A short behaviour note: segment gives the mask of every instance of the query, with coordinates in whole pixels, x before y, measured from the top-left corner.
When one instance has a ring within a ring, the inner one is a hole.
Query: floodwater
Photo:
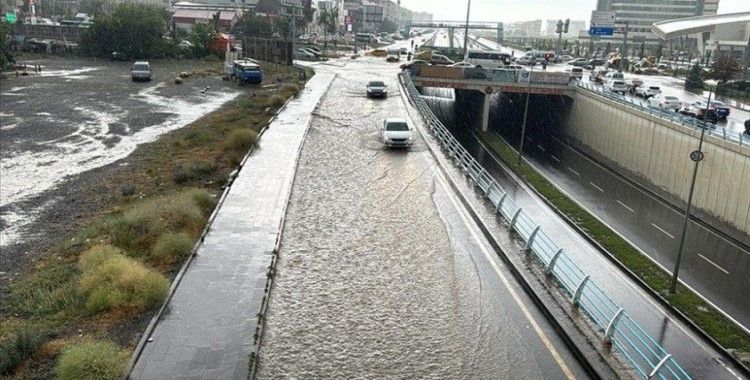
[[[455,202],[455,197],[420,138],[410,151],[383,149],[378,128],[385,117],[405,117],[394,66],[385,66],[380,59],[364,59],[334,69],[338,75],[315,112],[302,152],[287,214],[276,277],[260,357],[258,378],[543,378],[585,377],[578,363],[568,354],[553,332],[514,283],[497,279],[510,277],[503,268],[494,269],[499,261]],[[365,84],[374,78],[386,81],[390,93],[387,100],[365,99]],[[562,358],[558,364],[542,339],[551,341],[552,350]]]
[[[0,247],[24,240],[22,228],[33,220],[35,214],[57,200],[46,198],[34,203],[41,206],[30,208],[22,202],[42,195],[47,191],[63,183],[68,177],[109,164],[127,156],[140,144],[152,141],[165,133],[186,125],[218,107],[240,93],[214,77],[188,79],[183,85],[172,85],[172,79],[181,71],[189,71],[198,66],[197,62],[153,62],[154,80],[150,82],[131,83],[128,63],[114,63],[103,61],[54,58],[27,62],[42,65],[42,72],[19,77],[11,76],[0,83],[0,102],[3,106],[0,116],[0,169],[2,176],[0,183]]]

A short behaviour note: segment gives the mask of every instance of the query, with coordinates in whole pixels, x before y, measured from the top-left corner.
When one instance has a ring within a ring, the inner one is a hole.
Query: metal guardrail
[[[600,288],[591,280],[590,276],[581,270],[565,251],[554,242],[538,225],[534,223],[481,165],[452,135],[431,111],[416,89],[409,75],[402,72],[401,76],[409,98],[422,115],[431,134],[437,140],[447,156],[466,173],[483,192],[486,197],[525,244],[527,251],[533,253],[549,276],[554,278],[571,299],[572,303],[586,314],[602,334],[603,340],[613,345],[632,366],[639,375],[647,379],[691,379],[690,375],[684,370],[674,358]]]
[[[731,130],[685,115],[672,111],[644,105],[639,102],[635,99],[616,93],[607,90],[602,87],[587,83],[579,82],[578,87],[595,93],[617,102],[634,108],[640,111],[695,130],[706,129],[706,134],[723,140],[737,143],[741,146],[750,143],[750,136],[746,135],[742,132]]]

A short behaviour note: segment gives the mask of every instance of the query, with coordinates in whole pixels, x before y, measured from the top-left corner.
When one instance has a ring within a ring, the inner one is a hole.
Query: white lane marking
[[[498,276],[521,310],[522,312],[565,375],[567,379],[575,379],[575,377],[542,329],[537,323],[507,278],[501,270],[492,255],[485,246],[465,214],[467,211],[459,206],[454,195],[449,192],[442,173],[438,174],[439,181],[438,181],[451,202],[482,252],[490,263]]]
[[[652,226],[663,233],[669,237],[673,239],[676,237],[674,236],[659,226],[653,223],[651,223]]]
[[[712,265],[721,271],[728,275],[729,273],[729,272],[717,264],[712,261],[701,254],[698,254],[698,257],[699,256]]]
[[[560,159],[559,159],[553,155],[550,155],[550,157],[559,163],[561,162]]]
[[[581,176],[580,173],[579,173],[575,170],[569,166],[567,168],[572,172],[578,176],[580,177]]]
[[[635,210],[630,207],[624,203],[619,200],[616,200],[616,202],[620,204],[622,206],[628,210],[633,213],[635,213]]]
[[[537,145],[538,149],[543,150],[541,151],[546,151],[541,145]]]
[[[605,192],[604,191],[603,189],[592,182],[590,182],[591,187],[592,186],[601,192]]]

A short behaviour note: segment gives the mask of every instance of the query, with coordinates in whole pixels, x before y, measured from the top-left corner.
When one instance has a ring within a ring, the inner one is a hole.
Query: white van
[[[511,63],[511,55],[502,51],[484,50],[469,50],[467,62],[479,68],[483,68],[494,69],[501,68]]]

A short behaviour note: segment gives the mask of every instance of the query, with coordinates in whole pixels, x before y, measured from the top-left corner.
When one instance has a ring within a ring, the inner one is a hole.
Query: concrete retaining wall
[[[644,113],[581,89],[576,90],[573,103],[563,122],[563,128],[566,134],[599,156],[605,157],[620,167],[646,180],[649,187],[655,187],[685,203],[687,200],[694,162],[689,160],[689,153],[697,149],[700,132]],[[750,148],[706,135],[704,145],[705,159],[699,167],[693,206],[708,214],[750,235]]]

